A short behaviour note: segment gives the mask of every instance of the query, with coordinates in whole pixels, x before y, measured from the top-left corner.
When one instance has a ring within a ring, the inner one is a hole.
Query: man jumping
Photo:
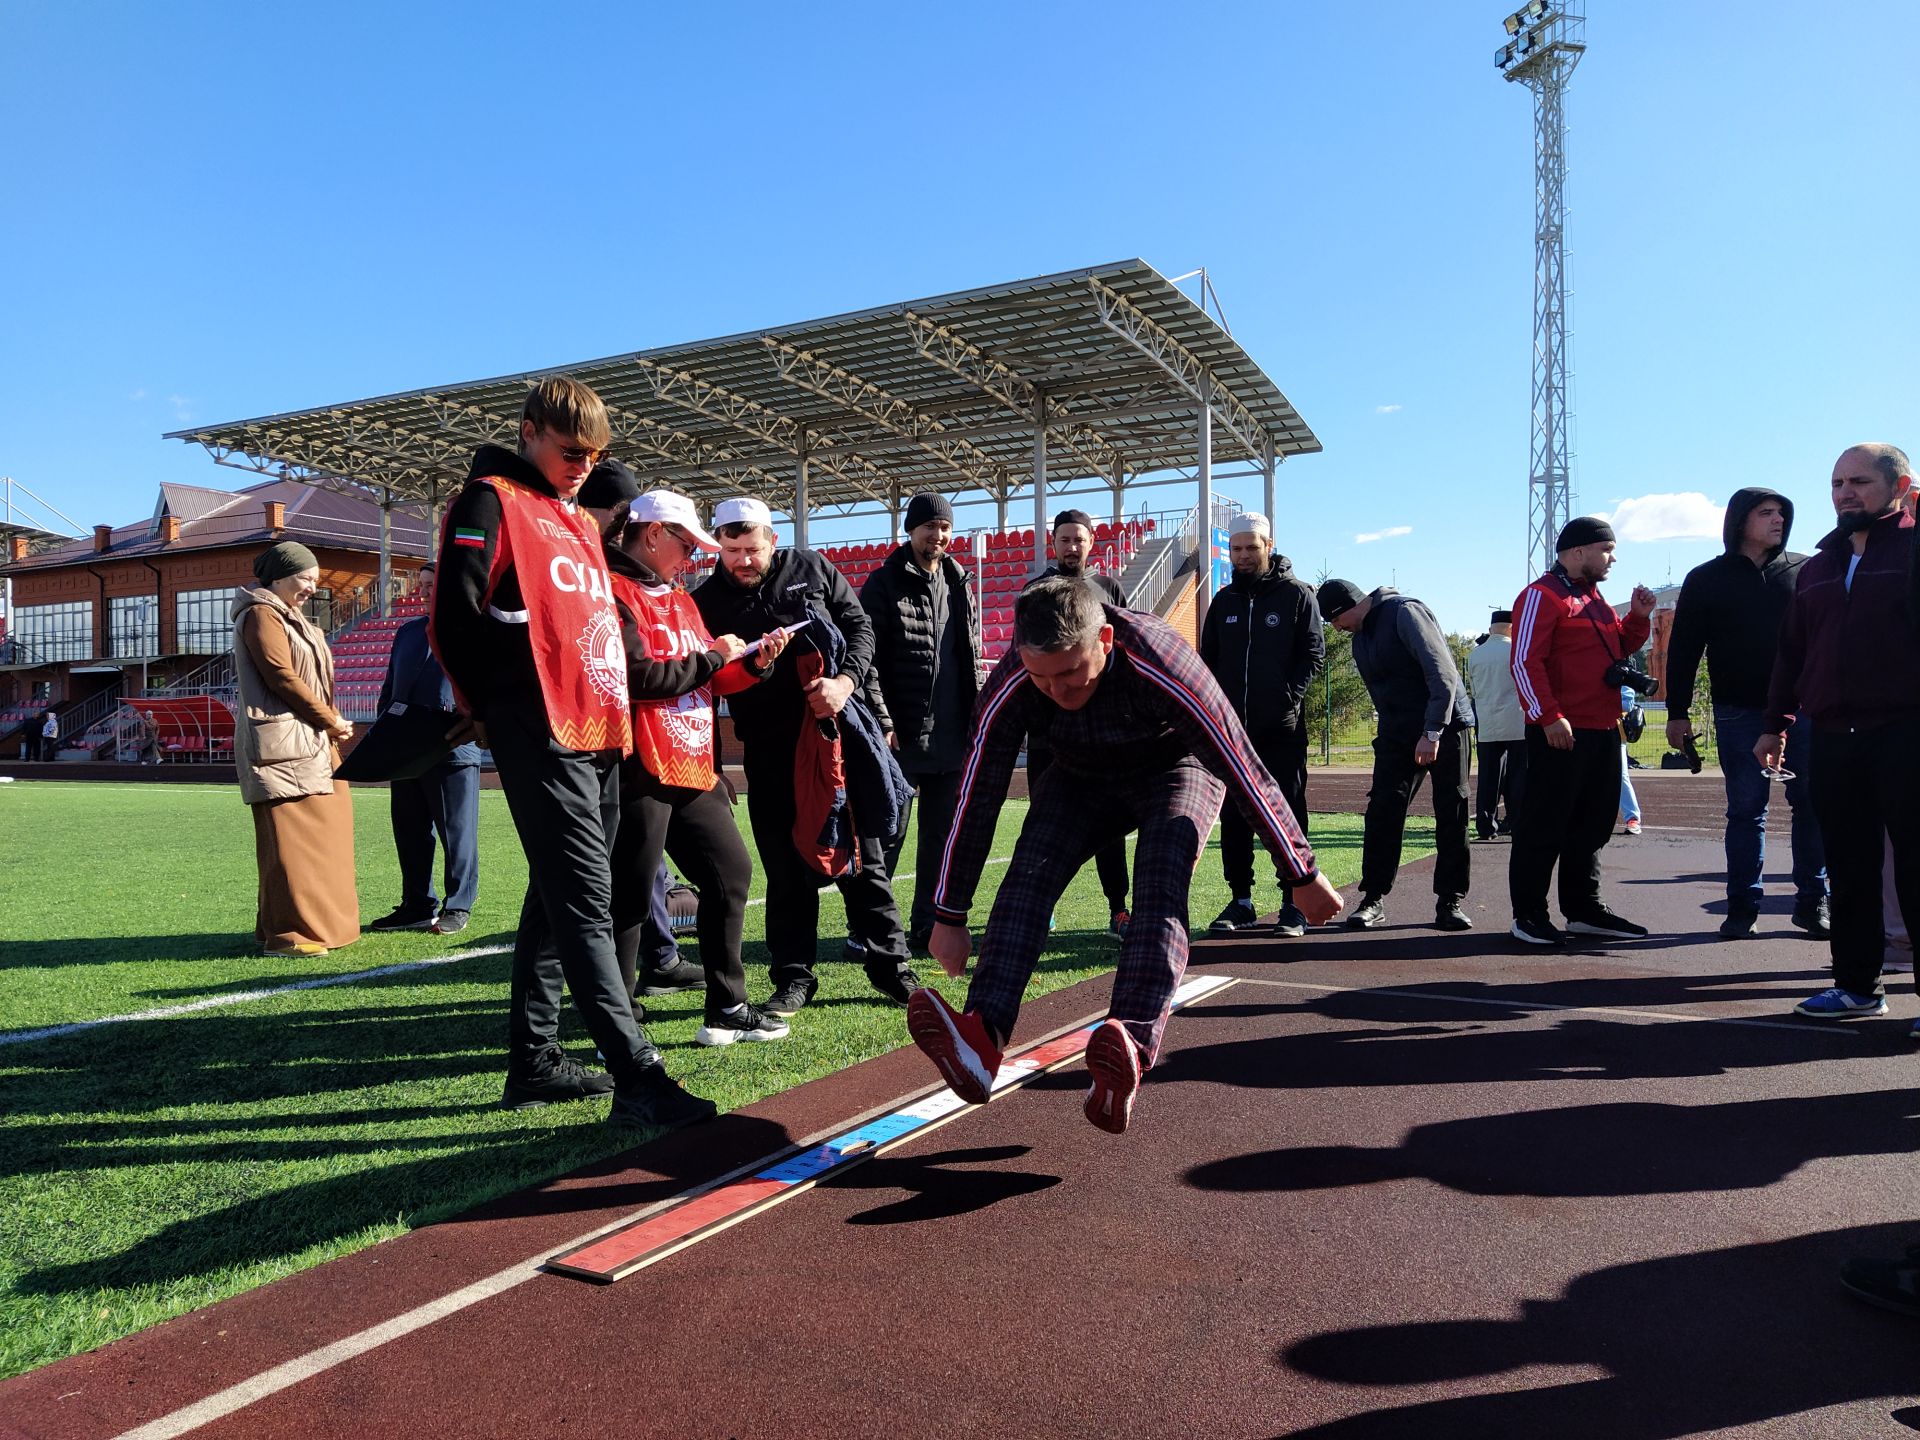
[[[931,987],[915,991],[908,1005],[909,1031],[961,1099],[985,1103],[1046,935],[1048,917],[1067,884],[1101,844],[1136,829],[1135,906],[1120,952],[1109,1014],[1086,1046],[1091,1085],[1083,1105],[1090,1122],[1111,1133],[1124,1133],[1142,1074],[1156,1059],[1171,1002],[1188,963],[1188,886],[1229,790],[1294,884],[1295,901],[1312,923],[1325,923],[1342,907],[1338,892],[1320,873],[1296,819],[1213,678],[1192,648],[1165,621],[1108,606],[1085,581],[1059,576],[1030,587],[1016,602],[1014,648],[998,663],[982,692],[936,895],[931,951],[949,977],[963,973],[973,945],[966,918],[1023,739],[1045,734],[1054,762],[1037,783],[1009,870],[993,907],[964,1012],[956,1012]]]

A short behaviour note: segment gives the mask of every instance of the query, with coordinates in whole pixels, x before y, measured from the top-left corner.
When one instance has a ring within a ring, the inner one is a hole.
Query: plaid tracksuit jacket
[[[1230,794],[1293,881],[1305,883],[1317,874],[1313,853],[1274,779],[1259,759],[1225,696],[1193,648],[1161,619],[1109,605],[1104,607],[1115,644],[1096,692],[1082,710],[1062,711],[1033,686],[1015,648],[999,661],[980,695],[935,899],[938,920],[964,926],[1022,743],[1029,734],[1044,738],[1054,762],[1036,784],[1008,875],[993,905],[967,1002],[1003,1043],[1010,1039],[1024,989],[1046,938],[1049,916],[1066,885],[1101,844],[1136,830],[1135,909],[1121,951],[1110,1014],[1129,1028],[1147,1065],[1156,1057],[1168,1006],[1187,965],[1189,883],[1226,795]]]

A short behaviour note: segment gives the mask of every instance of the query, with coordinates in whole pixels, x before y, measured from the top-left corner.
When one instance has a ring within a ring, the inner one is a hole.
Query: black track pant
[[[1883,869],[1886,843],[1892,847],[1896,893],[1903,916],[1920,917],[1920,752],[1920,721],[1906,720],[1868,730],[1813,732],[1811,748],[1811,799],[1824,842],[1830,890],[1833,983],[1857,994],[1876,992],[1884,952]]]
[[[1437,757],[1431,766],[1423,767],[1414,762],[1414,741],[1376,739],[1373,743],[1375,759],[1364,824],[1362,890],[1365,895],[1384,896],[1391,891],[1401,859],[1408,807],[1430,772],[1436,829],[1437,860],[1433,882],[1434,893],[1440,900],[1458,900],[1468,892],[1470,875],[1468,828],[1468,762],[1463,726],[1453,726],[1442,732]]]
[[[1514,836],[1509,865],[1510,899],[1515,916],[1545,916],[1548,912],[1548,887],[1557,863],[1561,915],[1569,920],[1587,917],[1601,906],[1599,852],[1610,838],[1620,799],[1622,745],[1617,728],[1573,731],[1574,747],[1566,752],[1549,747],[1542,726],[1527,726],[1527,782],[1520,822]]]
[[[723,791],[666,786],[631,762],[621,769],[621,820],[613,852],[615,942],[623,980],[630,993],[637,980],[638,958],[648,921],[663,852],[671,856],[682,876],[699,892],[697,930],[707,985],[706,1009],[713,1015],[746,1000],[741,948],[744,915],[751,879],[751,863]]]
[[[1307,755],[1305,739],[1295,740],[1255,740],[1254,750],[1274,778],[1304,836],[1310,832],[1306,801],[1307,779]],[[1224,878],[1233,897],[1251,899],[1254,889],[1254,831],[1236,803],[1224,804],[1220,819],[1220,846]],[[1286,903],[1291,904],[1292,888],[1276,866],[1276,877]]]
[[[1477,832],[1484,839],[1498,832],[1497,821],[1502,800],[1506,811],[1506,828],[1510,832],[1516,823],[1524,802],[1526,770],[1526,746],[1523,740],[1480,742],[1477,748],[1479,770],[1476,809]]]
[[[1128,909],[1129,879],[1125,838],[1124,834],[1102,844],[1094,853],[1093,857],[1099,882],[1110,912]],[[1036,751],[1030,747],[1028,753],[1027,774],[1030,802],[1040,777],[1052,764],[1051,751],[1044,749]]]
[[[563,981],[616,1082],[658,1061],[658,1053],[634,1021],[629,990],[623,985],[614,947],[611,912],[611,854],[618,824],[617,752],[579,752],[563,749],[550,736],[543,704],[535,697],[493,705],[486,718],[488,742],[529,867],[529,886],[521,914],[511,968],[509,1034],[510,1066],[522,1068],[559,1040],[559,1009]]]
[[[918,840],[916,850],[914,892],[907,929],[910,935],[928,935],[934,923],[933,900],[944,850],[948,840],[957,803],[961,773],[956,771],[908,776],[917,792],[910,802],[898,833],[889,839],[884,848],[887,873],[898,882],[899,863],[914,816],[918,816]]]

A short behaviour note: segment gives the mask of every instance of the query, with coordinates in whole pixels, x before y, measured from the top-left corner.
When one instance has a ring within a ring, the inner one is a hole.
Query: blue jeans
[[[1752,752],[1762,732],[1762,713],[1758,708],[1715,705],[1713,710],[1727,797],[1725,844],[1728,868],[1727,895],[1730,909],[1757,912],[1761,898],[1767,814],[1770,786]],[[1784,764],[1797,777],[1783,786],[1792,812],[1791,831],[1792,873],[1797,905],[1810,904],[1828,895],[1824,847],[1810,800],[1810,727],[1803,718],[1788,730]]]
[[[1621,787],[1619,807],[1624,822],[1634,822],[1640,820],[1642,812],[1631,781],[1627,746],[1623,743],[1621,749]]]

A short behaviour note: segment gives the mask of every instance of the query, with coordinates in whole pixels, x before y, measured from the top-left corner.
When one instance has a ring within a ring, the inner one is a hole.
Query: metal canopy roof
[[[609,406],[614,452],[649,483],[675,486],[706,502],[749,492],[791,515],[800,456],[806,455],[807,507],[891,505],[921,489],[1002,497],[1031,483],[1036,413],[1045,410],[1049,486],[1094,476],[1116,487],[1132,476],[1194,463],[1199,396],[1210,396],[1215,462],[1277,460],[1322,448],[1294,407],[1232,337],[1190,298],[1143,261],[1128,261],[776,328],[563,366],[169,433],[205,447],[220,463],[329,486],[389,488],[394,498],[438,502],[460,488],[477,443],[516,444],[520,408],[530,385],[546,374],[567,373],[592,386]]]

